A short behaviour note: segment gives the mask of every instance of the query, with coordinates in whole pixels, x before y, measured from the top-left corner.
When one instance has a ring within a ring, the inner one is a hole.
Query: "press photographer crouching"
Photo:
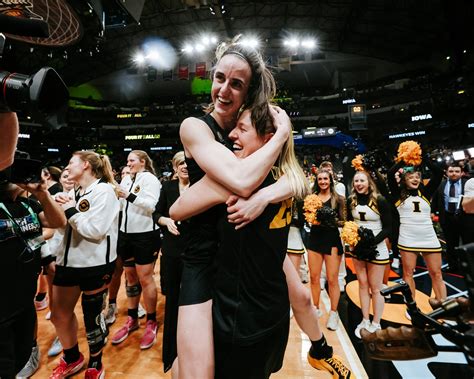
[[[2,306],[0,310],[0,378],[5,379],[14,378],[26,363],[31,353],[33,340],[36,317],[34,302],[38,276],[41,270],[41,265],[55,265],[52,261],[45,258],[42,262],[40,248],[44,243],[42,232],[42,227],[57,228],[65,226],[66,218],[61,208],[54,200],[48,192],[46,184],[40,178],[40,168],[39,164],[37,175],[31,173],[29,167],[36,168],[35,160],[30,167],[27,160],[15,158],[13,166],[0,172],[0,250],[2,270],[0,277],[0,288],[4,289],[2,296]],[[27,191],[35,196],[38,201],[26,198],[21,196],[23,191]]]

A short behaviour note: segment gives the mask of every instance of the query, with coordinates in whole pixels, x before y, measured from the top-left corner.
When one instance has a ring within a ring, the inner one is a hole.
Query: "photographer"
[[[15,112],[5,112],[0,103],[0,133],[2,137],[2,145],[0,148],[0,170],[3,170],[8,167],[13,163],[14,154],[17,143],[17,141],[19,130],[19,126],[17,117]]]
[[[44,182],[17,185],[10,182],[6,172],[0,172],[0,247],[3,271],[0,277],[0,287],[8,290],[4,291],[4,301],[0,311],[0,378],[14,378],[16,373],[22,368],[29,358],[31,351],[36,314],[33,300],[36,292],[37,279],[41,268],[40,246],[45,242],[42,236],[42,227],[55,228],[64,226],[67,222],[64,213],[48,192]],[[35,195],[39,202],[19,196],[23,189]],[[45,260],[42,264],[49,264]]]

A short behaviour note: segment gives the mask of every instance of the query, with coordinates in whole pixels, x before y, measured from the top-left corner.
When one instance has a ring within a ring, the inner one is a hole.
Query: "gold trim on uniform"
[[[90,204],[88,200],[87,199],[83,199],[82,202],[81,200],[78,207],[80,212],[85,212],[89,210],[90,208]]]
[[[304,254],[305,252],[305,250],[303,249],[292,249],[288,248],[287,251],[287,253],[296,254]]]
[[[399,244],[397,245],[400,250],[401,250],[414,253],[441,253],[442,251],[441,245],[439,248],[421,248],[417,247],[413,248],[407,247]]]

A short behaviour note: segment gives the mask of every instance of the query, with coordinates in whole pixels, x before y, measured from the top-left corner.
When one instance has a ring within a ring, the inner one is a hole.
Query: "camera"
[[[41,173],[43,165],[41,161],[29,158],[29,154],[25,152],[20,151],[16,151],[14,161],[12,165],[6,169],[0,172],[0,184],[9,183],[18,183],[22,184],[33,183],[38,183],[42,181]]]
[[[26,110],[34,113],[39,112],[44,115],[50,115],[60,110],[66,106],[69,97],[67,88],[61,78],[53,68],[48,67],[44,67],[31,76],[23,74],[0,71],[0,106],[5,106],[12,111]]]

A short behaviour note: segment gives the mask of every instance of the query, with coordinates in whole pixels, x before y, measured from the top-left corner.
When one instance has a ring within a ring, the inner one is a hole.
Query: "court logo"
[[[83,199],[79,204],[79,211],[81,212],[85,212],[89,210],[90,208],[90,204],[88,200],[87,199]]]

